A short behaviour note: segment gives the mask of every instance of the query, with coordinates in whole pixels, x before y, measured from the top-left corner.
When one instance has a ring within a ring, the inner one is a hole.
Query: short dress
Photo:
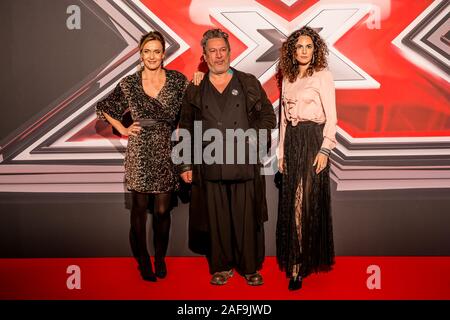
[[[125,181],[128,190],[146,193],[163,193],[177,190],[179,186],[179,177],[172,162],[171,155],[173,143],[170,138],[179,118],[182,101],[188,82],[185,76],[179,72],[165,69],[166,75],[166,81],[162,89],[155,98],[148,96],[143,90],[141,70],[122,79],[111,93],[104,99],[97,103],[96,112],[99,119],[106,120],[102,112],[121,122],[127,108],[133,121],[141,121],[141,132],[136,136],[129,136],[124,162],[125,170]]]

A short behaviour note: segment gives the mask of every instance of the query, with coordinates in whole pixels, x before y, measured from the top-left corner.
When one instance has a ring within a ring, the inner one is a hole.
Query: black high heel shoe
[[[296,276],[291,277],[289,282],[288,289],[292,291],[301,289],[302,287],[302,277],[298,275]]]
[[[167,269],[166,264],[164,258],[160,259],[155,259],[155,271],[156,277],[157,277],[161,279],[165,278],[167,274]]]

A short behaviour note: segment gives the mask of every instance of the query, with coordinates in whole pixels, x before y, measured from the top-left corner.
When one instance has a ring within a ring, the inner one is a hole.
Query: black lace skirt
[[[277,260],[280,268],[289,278],[294,270],[304,277],[314,272],[329,271],[334,263],[334,250],[331,211],[330,198],[329,165],[319,174],[315,173],[314,161],[323,141],[323,125],[308,121],[298,123],[295,127],[288,123],[286,130],[284,146],[284,167],[280,192],[276,237]]]

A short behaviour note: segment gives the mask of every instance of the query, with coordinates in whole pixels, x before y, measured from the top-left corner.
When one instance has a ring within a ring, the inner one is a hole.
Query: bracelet
[[[327,156],[328,157],[330,156],[331,152],[331,150],[326,148],[321,148],[319,151],[319,153],[321,153]]]

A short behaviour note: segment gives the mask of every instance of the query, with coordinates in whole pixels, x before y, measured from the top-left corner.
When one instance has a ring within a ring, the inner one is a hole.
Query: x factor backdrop
[[[306,24],[318,29],[330,48],[329,60],[336,87],[338,119],[338,145],[332,155],[332,205],[335,247],[337,256],[450,256],[450,127],[449,82],[450,41],[449,0],[413,0],[175,0],[171,1],[129,0],[1,0],[0,5],[1,37],[0,158],[0,258],[70,257],[121,257],[132,256],[128,240],[130,199],[123,182],[123,156],[127,141],[115,136],[109,126],[96,120],[94,109],[97,102],[108,94],[121,78],[136,71],[139,61],[138,42],[142,34],[152,30],[161,31],[167,40],[166,68],[178,70],[190,78],[198,67],[201,55],[200,39],[206,28],[219,27],[229,32],[232,50],[232,66],[255,75],[263,85],[278,115],[279,94],[274,77],[281,44],[291,32]],[[275,255],[275,230],[277,215],[278,193],[271,170],[277,166],[273,156],[265,159],[269,215],[266,225],[266,252],[269,257]],[[187,243],[188,204],[181,204],[174,210],[169,251],[170,256],[191,256]],[[278,132],[272,132],[272,150],[277,148]]]

